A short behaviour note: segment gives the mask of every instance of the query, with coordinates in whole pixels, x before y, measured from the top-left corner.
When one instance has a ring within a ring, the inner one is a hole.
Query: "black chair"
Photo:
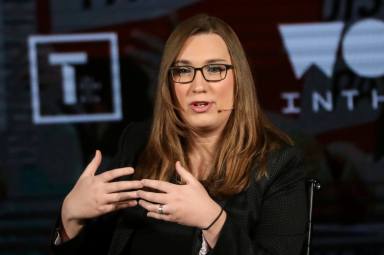
[[[306,255],[310,255],[311,240],[312,230],[312,216],[313,202],[314,192],[319,190],[321,187],[320,182],[315,179],[311,179],[307,180],[308,202],[308,214],[307,233],[306,240],[304,249],[303,250],[303,254]]]

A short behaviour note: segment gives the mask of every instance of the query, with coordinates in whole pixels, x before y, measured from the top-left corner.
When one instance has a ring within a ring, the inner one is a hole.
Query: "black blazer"
[[[300,254],[305,237],[307,217],[307,205],[304,170],[300,151],[292,146],[287,146],[282,149],[271,152],[268,159],[268,176],[258,181],[254,180],[248,188],[240,193],[220,202],[224,207],[227,213],[227,218],[215,247],[209,254],[214,255],[239,255],[280,254],[293,255]],[[58,255],[65,254],[99,254],[120,255],[133,232],[136,223],[123,215],[125,210],[116,212],[88,221],[86,225],[76,237],[58,246],[53,245],[54,236],[52,240],[52,253]],[[147,141],[149,130],[149,124],[142,123],[129,125],[122,134],[119,144],[118,152],[110,169],[125,166],[135,166],[138,155],[143,149]],[[197,255],[201,245],[201,232],[196,228],[192,255]]]

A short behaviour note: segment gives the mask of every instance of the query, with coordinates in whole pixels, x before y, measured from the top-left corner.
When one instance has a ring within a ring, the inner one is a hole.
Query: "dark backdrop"
[[[0,254],[47,254],[50,232],[62,200],[97,149],[103,152],[105,166],[114,153],[119,135],[126,124],[132,121],[143,120],[151,116],[153,94],[163,45],[173,28],[182,20],[194,14],[204,12],[222,18],[234,28],[244,46],[255,77],[260,102],[274,123],[289,133],[305,153],[308,176],[321,180],[322,188],[315,197],[313,251],[317,254],[384,254],[384,115],[384,2],[380,0],[357,0],[225,1],[213,0],[209,1],[79,0],[54,1],[50,0],[2,0],[0,7]],[[69,103],[64,100],[64,88],[69,89],[62,72],[63,65],[53,64],[48,59],[55,53],[65,54],[70,52],[87,53],[86,63],[72,65],[75,102]],[[99,35],[103,33],[113,34],[117,37],[118,72],[113,68],[112,43],[107,39],[100,40],[90,39],[90,34]],[[60,122],[39,123],[34,113],[46,120],[50,117],[60,118]],[[77,33],[84,35],[83,39],[64,41]],[[118,111],[113,120],[102,120],[101,114],[112,115]],[[47,36],[49,42],[35,41],[37,35]]]

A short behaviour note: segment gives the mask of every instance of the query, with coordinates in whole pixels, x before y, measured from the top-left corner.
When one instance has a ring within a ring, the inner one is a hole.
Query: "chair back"
[[[314,192],[320,190],[321,186],[319,182],[315,179],[308,179],[307,181],[308,201],[308,206],[309,206],[308,210],[308,214],[307,233],[304,252],[303,254],[308,255],[310,255],[311,240],[312,230],[312,218],[313,202]]]

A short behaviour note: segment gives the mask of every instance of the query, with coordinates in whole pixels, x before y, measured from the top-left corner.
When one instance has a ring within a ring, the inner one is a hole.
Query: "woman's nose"
[[[195,75],[195,79],[192,82],[192,91],[195,93],[199,93],[206,92],[206,88],[207,82],[203,76],[203,74],[201,70],[198,70]]]

